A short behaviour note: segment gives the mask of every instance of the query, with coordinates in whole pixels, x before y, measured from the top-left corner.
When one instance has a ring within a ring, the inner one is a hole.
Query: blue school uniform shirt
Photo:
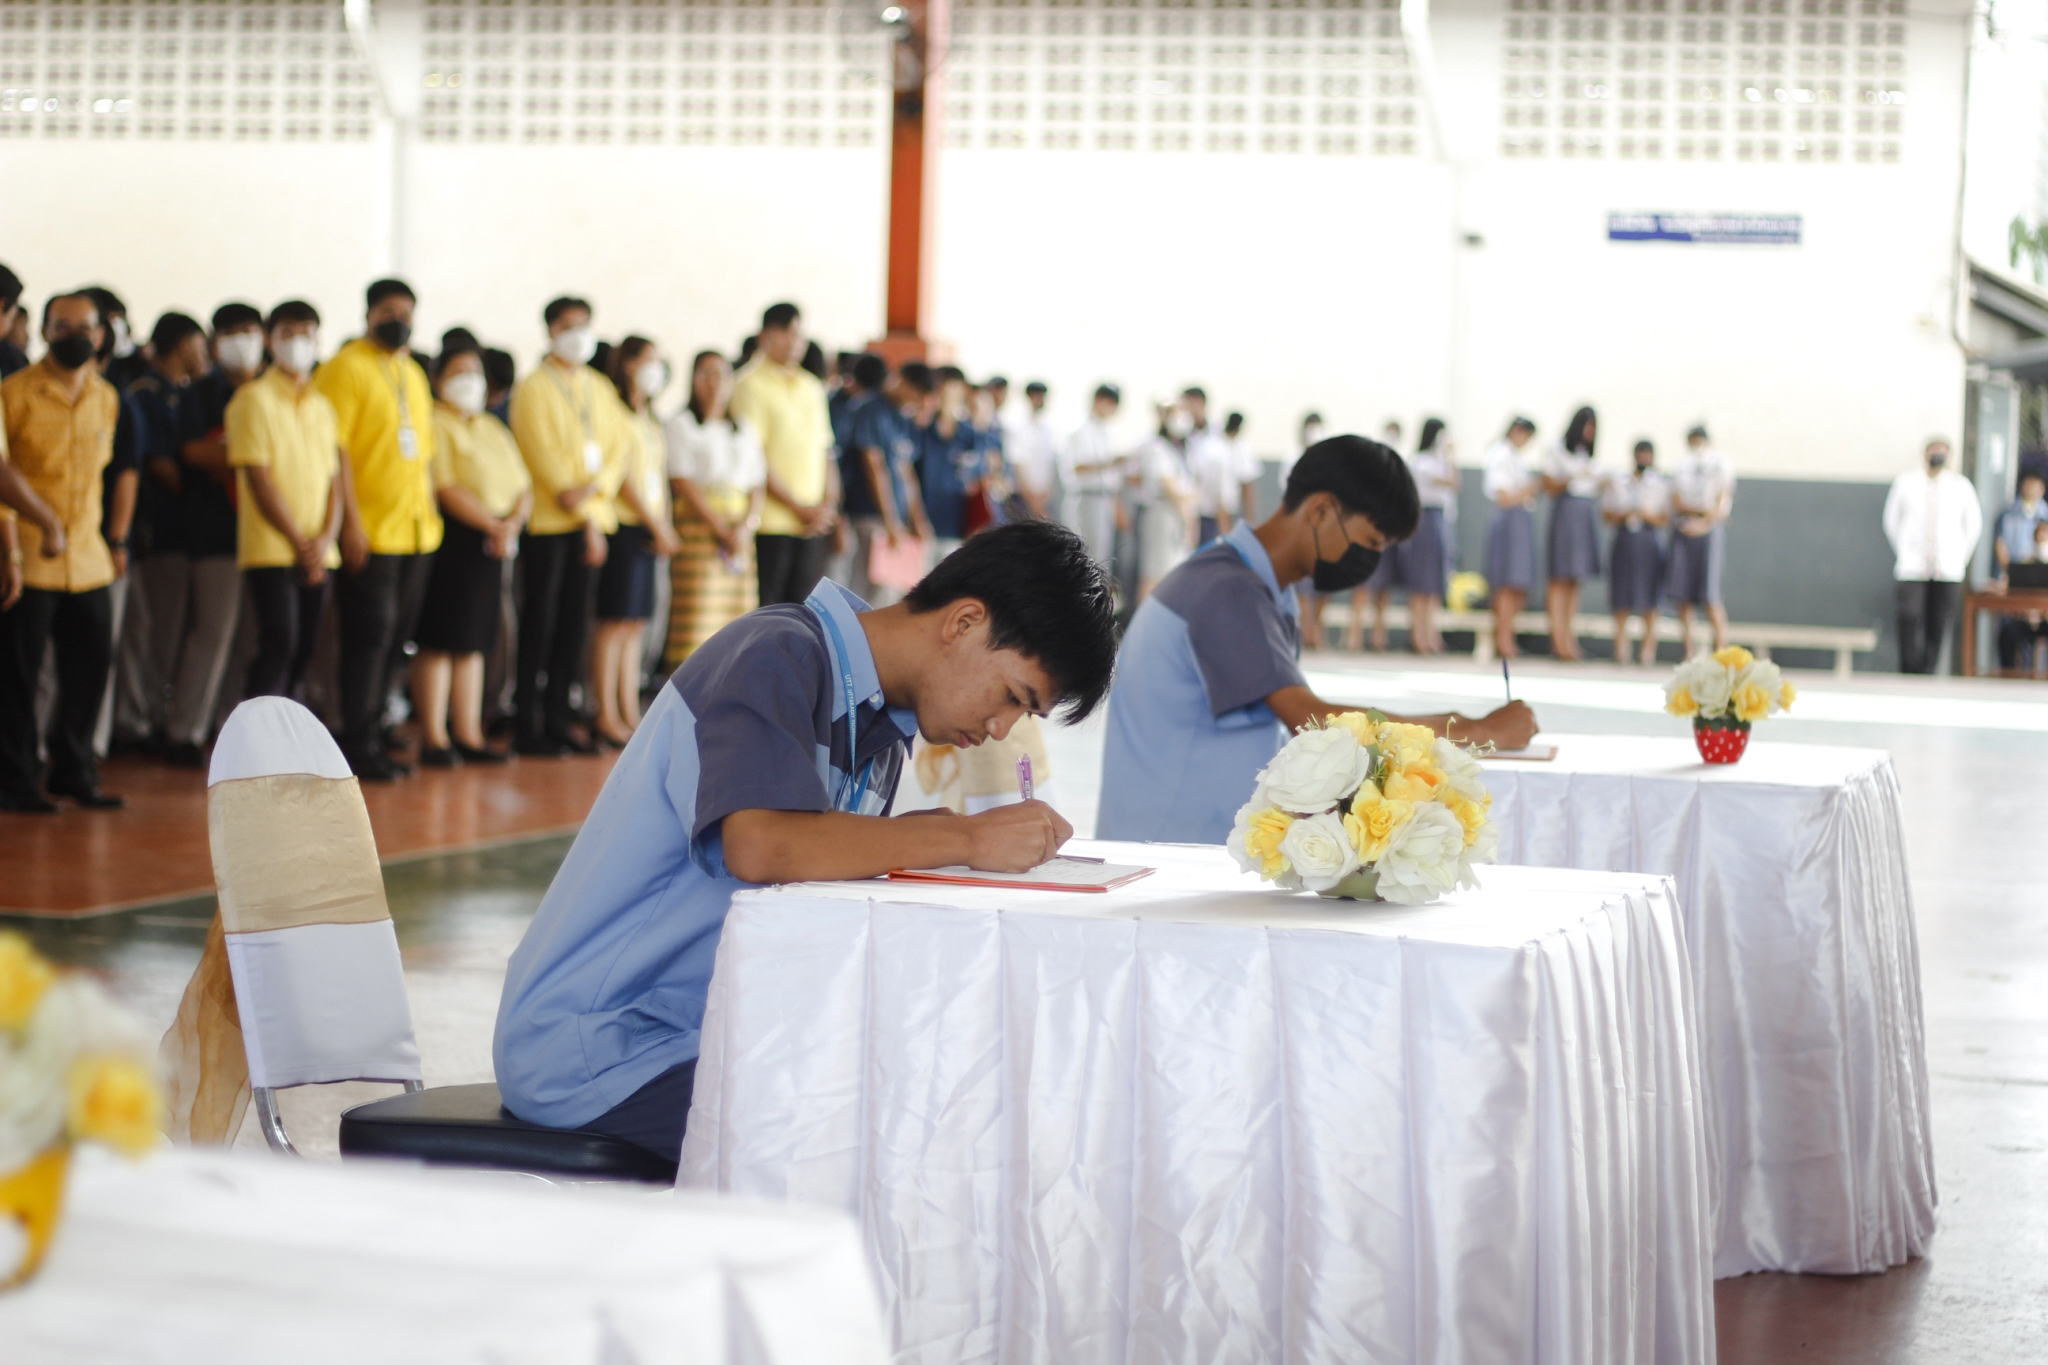
[[[1237,809],[1250,797],[1258,774],[1284,743],[1287,731],[1264,698],[1283,687],[1305,684],[1299,666],[1300,636],[1297,597],[1279,586],[1268,555],[1249,525],[1242,523],[1170,572],[1135,613],[1122,643],[1109,704],[1097,838],[1218,844],[1227,840]]]
[[[879,395],[855,407],[850,417],[850,446],[842,456],[842,482],[848,515],[882,517],[884,510],[877,505],[870,491],[865,451],[872,448],[882,451],[888,478],[888,490],[899,520],[908,517],[908,501],[904,488],[916,455],[917,426],[894,405]]]
[[[733,894],[748,885],[728,873],[722,855],[722,819],[743,808],[887,814],[916,721],[911,711],[887,707],[858,615],[867,604],[828,580],[803,604],[765,607],[724,628],[688,659],[662,690],[614,768],[508,966],[492,1054],[505,1107],[524,1120],[552,1127],[576,1127],[610,1111],[663,1071],[695,1059],[718,939]],[[850,673],[855,705],[854,749],[849,757],[845,676]]]
[[[918,428],[917,468],[921,495],[935,537],[958,540],[964,536],[966,485],[979,477],[982,445],[978,432],[967,422],[958,423],[950,437],[941,434],[936,423]]]

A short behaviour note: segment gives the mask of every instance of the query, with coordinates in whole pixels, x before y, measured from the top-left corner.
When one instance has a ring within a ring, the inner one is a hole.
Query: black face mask
[[[1946,464],[1948,458],[1946,454],[1927,455],[1926,462],[1930,470],[1941,470]]]
[[[1369,579],[1379,564],[1381,552],[1346,539],[1346,548],[1339,558],[1332,560],[1321,558],[1319,532],[1317,538],[1317,558],[1313,567],[1312,585],[1316,592],[1327,594],[1345,592],[1357,587]]]
[[[74,333],[57,338],[49,343],[48,354],[59,367],[68,370],[79,369],[92,359],[96,348],[88,335]]]
[[[371,330],[373,337],[386,348],[394,351],[405,347],[410,338],[411,332],[410,324],[402,320],[388,319],[375,325]]]

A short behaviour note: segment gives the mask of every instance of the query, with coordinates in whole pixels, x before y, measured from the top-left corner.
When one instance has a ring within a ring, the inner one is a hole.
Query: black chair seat
[[[597,1133],[546,1128],[523,1121],[504,1110],[496,1084],[479,1084],[420,1090],[357,1106],[342,1114],[338,1145],[343,1156],[401,1157],[431,1164],[488,1168],[591,1180],[628,1180],[673,1184],[677,1165],[631,1142]]]

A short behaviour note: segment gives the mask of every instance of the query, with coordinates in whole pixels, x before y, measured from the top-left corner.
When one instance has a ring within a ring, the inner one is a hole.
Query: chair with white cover
[[[171,1078],[172,1136],[192,1141],[231,1141],[249,1093],[270,1147],[295,1152],[276,1103],[278,1089],[356,1079],[398,1083],[407,1093],[352,1109],[343,1117],[340,1146],[344,1155],[380,1155],[592,1179],[672,1179],[674,1171],[653,1154],[619,1139],[527,1125],[504,1111],[495,1084],[424,1089],[399,952],[369,819],[358,783],[328,730],[303,705],[267,696],[242,702],[224,726],[212,756],[207,818],[220,907],[202,960],[164,1044]]]

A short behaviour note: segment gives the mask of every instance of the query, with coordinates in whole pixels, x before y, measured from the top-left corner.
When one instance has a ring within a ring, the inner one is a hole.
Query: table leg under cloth
[[[1569,770],[1573,741],[1565,741],[1558,765],[1494,764],[1487,769],[1504,863],[1655,873],[1676,878],[1698,985],[1707,1092],[1721,1178],[1716,1275],[1769,1270],[1876,1273],[1924,1252],[1934,1231],[1936,1205],[1918,958],[1898,783],[1889,759],[1871,751],[1842,778],[1802,784],[1792,774],[1810,746],[1754,746],[1742,767],[1703,778],[1697,765],[1664,773]],[[1819,751],[1838,762],[1857,751]]]
[[[1569,928],[1541,928],[1546,873],[1516,872],[1539,924],[1520,942],[1461,941],[1454,908],[1438,942],[1425,910],[1383,933],[1172,921],[1109,906],[1090,916],[820,897],[798,887],[737,897],[719,948],[680,1180],[684,1186],[832,1205],[858,1215],[902,1363],[1494,1362],[1705,1365],[1713,1359],[1710,1160],[1699,1092],[1692,977],[1668,880],[1574,878]]]

